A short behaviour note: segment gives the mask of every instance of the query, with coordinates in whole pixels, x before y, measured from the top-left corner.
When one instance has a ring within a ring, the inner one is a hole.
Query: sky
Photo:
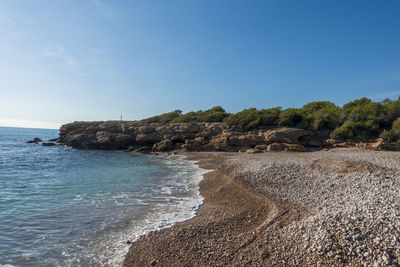
[[[245,108],[300,107],[311,101],[328,100],[341,105],[357,98],[368,97],[376,101],[386,98],[397,99],[400,93],[400,1],[394,0],[377,1],[329,0],[146,0],[141,1],[109,0],[0,0],[0,126],[55,128],[68,122],[84,120],[119,120],[122,114],[123,120],[135,120],[179,109],[184,112],[207,109],[220,104],[228,112],[237,112]]]

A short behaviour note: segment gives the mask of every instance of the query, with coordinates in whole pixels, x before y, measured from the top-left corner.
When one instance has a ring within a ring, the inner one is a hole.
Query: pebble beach
[[[305,153],[267,153],[257,154],[202,152],[185,154],[191,160],[197,160],[200,167],[213,170],[205,175],[199,186],[204,202],[195,218],[175,225],[170,228],[150,233],[133,243],[125,259],[124,266],[276,266],[291,265],[338,266],[398,266],[400,262],[400,181],[400,153],[396,152],[373,151],[361,149],[333,149],[328,151],[320,151]]]

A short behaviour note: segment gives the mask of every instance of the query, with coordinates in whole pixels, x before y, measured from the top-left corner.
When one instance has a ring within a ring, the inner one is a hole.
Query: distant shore
[[[319,265],[349,265],[356,266],[364,264],[397,264],[400,257],[399,237],[400,233],[399,217],[400,189],[400,152],[382,152],[358,149],[332,149],[332,150],[307,153],[267,153],[254,155],[242,153],[197,152],[186,153],[189,160],[199,160],[199,167],[215,170],[205,175],[199,186],[201,194],[205,199],[195,218],[178,224],[170,228],[154,232],[142,237],[132,244],[124,262],[125,266],[225,266]]]

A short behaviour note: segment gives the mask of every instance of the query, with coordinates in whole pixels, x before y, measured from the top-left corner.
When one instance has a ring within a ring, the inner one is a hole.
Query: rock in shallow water
[[[37,137],[36,137],[32,140],[26,142],[29,143],[39,144],[37,143],[41,142],[43,141],[39,138]]]
[[[44,142],[43,141],[42,146],[55,146],[56,144],[52,142]]]

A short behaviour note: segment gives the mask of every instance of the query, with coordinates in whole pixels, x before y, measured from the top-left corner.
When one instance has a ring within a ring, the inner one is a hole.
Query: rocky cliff
[[[144,152],[160,152],[180,150],[189,151],[246,151],[252,153],[267,151],[279,151],[283,150],[292,151],[304,151],[306,147],[320,147],[325,144],[326,134],[322,133],[317,133],[295,128],[277,128],[263,129],[246,132],[241,132],[234,129],[230,128],[224,123],[180,123],[163,125],[155,123],[151,124],[146,124],[135,121],[99,121],[97,122],[75,122],[64,125],[60,128],[60,135],[58,142],[65,145],[76,148],[89,149],[117,149]]]
[[[145,123],[137,121],[97,121],[95,122],[75,122],[64,125],[60,128],[60,135],[57,142],[71,147],[84,149],[123,150],[145,152],[190,151],[218,151],[258,153],[268,151],[304,151],[309,148],[357,147],[378,150],[399,150],[382,140],[346,141],[329,139],[329,132],[320,131],[314,132],[296,128],[278,127],[242,132],[229,127],[223,123],[181,123],[171,124]]]

